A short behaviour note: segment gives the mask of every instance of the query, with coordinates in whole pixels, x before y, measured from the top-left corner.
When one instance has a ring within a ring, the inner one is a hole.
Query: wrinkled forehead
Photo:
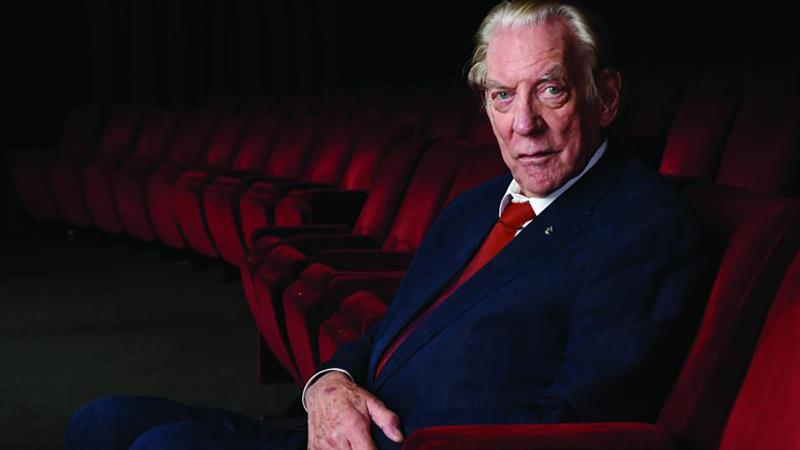
[[[546,72],[552,76],[555,72],[566,77],[570,65],[570,40],[571,34],[567,27],[560,21],[554,21],[543,24],[514,27],[498,27],[492,32],[487,49],[486,60],[487,75],[489,79],[495,80],[506,77],[515,78],[520,77],[543,76]]]

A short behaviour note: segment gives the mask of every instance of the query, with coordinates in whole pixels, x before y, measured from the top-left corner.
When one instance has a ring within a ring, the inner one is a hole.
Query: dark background
[[[288,92],[309,91],[379,82],[440,85],[463,83],[463,73],[472,45],[472,36],[482,18],[495,1],[431,1],[375,2],[345,0],[67,0],[56,2],[15,2],[5,12],[8,24],[5,107],[8,112],[2,150],[56,146],[61,126],[70,106],[84,102],[157,104],[172,107],[194,106],[211,97],[232,94],[253,97]],[[609,24],[621,45],[623,65],[630,67],[648,66],[666,60],[689,66],[718,58],[730,59],[741,53],[748,58],[796,58],[798,48],[792,37],[792,14],[773,3],[762,2],[743,7],[730,3],[587,1],[588,5]],[[4,157],[0,181],[8,187],[8,163]],[[7,187],[0,210],[7,210],[12,196]]]

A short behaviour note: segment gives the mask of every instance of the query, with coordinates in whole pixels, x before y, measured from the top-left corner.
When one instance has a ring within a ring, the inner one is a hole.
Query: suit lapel
[[[420,261],[420,267],[415,268],[415,273],[424,274],[415,278],[414,291],[410,297],[401,303],[397,303],[398,309],[389,311],[386,317],[391,319],[384,324],[383,330],[375,344],[370,363],[370,378],[374,375],[376,365],[378,360],[391,342],[429,302],[435,298],[456,275],[477,250],[496,221],[498,216],[499,199],[495,205],[491,201],[483,202],[481,209],[459,230],[454,230],[447,236],[442,238],[442,247],[448,250],[446,258],[434,260]]]
[[[543,264],[582,232],[579,219],[590,214],[597,202],[619,176],[624,160],[620,155],[608,153],[577,183],[561,196],[528,226],[505,248],[498,255],[458,289],[420,324],[389,360],[375,383],[376,390],[418,350],[470,309],[484,301],[503,301],[492,297],[491,293],[539,264]],[[447,268],[431,275],[440,279],[419,289],[411,299],[397,311],[373,351],[369,377],[374,376],[375,366],[386,347],[424,305],[430,301],[467,261],[481,243],[497,217],[498,198],[493,205],[494,215],[487,227],[485,213],[481,214],[482,220],[478,228],[483,232],[464,235],[466,240],[461,251],[448,255],[450,260],[435,262]]]

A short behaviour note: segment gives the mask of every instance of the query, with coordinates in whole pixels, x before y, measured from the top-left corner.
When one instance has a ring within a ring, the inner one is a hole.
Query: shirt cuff
[[[339,368],[329,368],[320,371],[316,373],[308,380],[303,389],[301,398],[301,402],[303,407],[306,412],[308,412],[305,399],[308,388],[314,383],[323,375],[329,372],[338,372],[342,373],[347,376],[350,380],[354,382],[354,379],[351,374],[347,371],[343,369]]]

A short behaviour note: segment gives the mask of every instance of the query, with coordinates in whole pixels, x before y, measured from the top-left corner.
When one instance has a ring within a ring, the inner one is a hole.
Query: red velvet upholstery
[[[249,124],[251,117],[249,113],[241,113],[224,119],[219,125],[212,136],[208,152],[203,162],[200,166],[183,171],[173,182],[169,189],[173,198],[173,215],[185,243],[202,241],[205,246],[199,245],[194,250],[204,255],[212,257],[216,256],[207,229],[203,205],[203,190],[216,175],[230,170],[234,160],[241,148],[241,144],[245,131]]]
[[[338,310],[320,324],[318,339],[319,362],[324,362],[331,358],[338,346],[357,338],[385,315],[388,308],[386,303],[381,301],[367,291],[360,291],[348,297],[338,305]]]
[[[478,104],[471,97],[469,93],[456,92],[437,96],[428,110],[427,115],[420,125],[418,132],[418,138],[422,140],[428,140],[440,138],[457,140],[464,138],[473,116],[479,109]]]
[[[246,249],[251,247],[250,234],[263,223],[270,223],[270,218],[266,215],[272,211],[261,206],[272,205],[277,195],[276,179],[281,180],[295,180],[301,177],[311,158],[312,152],[315,148],[319,132],[319,122],[309,118],[296,118],[282,132],[279,141],[277,142],[265,169],[266,179],[253,182],[244,193],[237,198],[238,204],[238,210],[236,214],[240,220],[229,219],[239,224]],[[211,230],[216,242],[215,230],[212,226]]]
[[[276,117],[279,124],[272,139],[268,144],[269,151],[262,166],[241,174],[228,174],[216,178],[204,193],[204,208],[209,232],[220,256],[231,264],[239,264],[246,253],[245,240],[240,222],[239,203],[240,196],[250,185],[263,177],[269,180],[280,179],[292,179],[298,177],[311,146],[311,139],[315,137],[316,123],[306,118],[284,118],[289,113],[281,109]],[[269,142],[269,136],[264,136],[264,141]]]
[[[325,124],[318,141],[314,145],[313,151],[300,178],[302,187],[323,186],[334,186],[339,184],[351,155],[359,131],[358,124],[352,121],[343,119],[333,120],[329,118],[324,118]],[[246,240],[257,229],[274,223],[273,209],[277,201],[284,195],[291,190],[291,185],[272,182],[258,182],[251,186],[240,199],[240,207],[242,230]]]
[[[142,240],[151,241],[156,238],[151,218],[146,191],[148,178],[157,170],[172,171],[179,167],[185,167],[194,163],[199,159],[199,155],[206,147],[207,140],[219,117],[221,110],[209,107],[203,109],[191,111],[183,115],[165,157],[155,165],[150,160],[130,160],[115,172],[112,181],[114,196],[123,226],[130,235]]]
[[[61,160],[50,166],[49,176],[54,195],[63,219],[71,224],[79,226],[89,226],[91,221],[84,197],[81,173],[83,168],[87,165],[105,165],[112,164],[124,157],[133,149],[133,145],[143,122],[146,117],[146,111],[140,108],[130,107],[122,107],[115,110],[106,122],[96,151],[88,163],[75,160]]]
[[[86,197],[87,205],[93,224],[108,233],[117,234],[123,231],[122,223],[119,217],[117,205],[114,201],[112,183],[117,169],[122,163],[97,163],[85,167],[82,174],[83,186]],[[177,115],[173,111],[155,110],[150,112],[139,135],[132,156],[127,160],[154,165],[166,151],[174,134],[178,119]]]
[[[666,86],[653,83],[651,86],[643,86],[638,96],[632,101],[630,119],[627,125],[628,130],[626,136],[627,146],[646,162],[651,164],[654,168],[658,166],[664,146],[666,135],[678,104],[679,94],[672,84]]]
[[[720,450],[800,449],[800,428],[797,420],[800,415],[800,255],[796,255],[793,263],[786,275],[764,325],[759,342],[725,429]]]
[[[313,210],[312,205],[315,201],[315,197],[325,196],[328,201],[334,200],[336,192],[368,191],[375,181],[380,162],[388,151],[409,129],[405,124],[389,121],[385,122],[370,120],[366,115],[357,120],[362,120],[366,130],[359,134],[345,171],[337,187],[322,190],[318,189],[298,189],[291,191],[277,202],[274,209],[275,221],[276,225],[289,225],[296,226],[311,222]],[[339,195],[344,203],[354,196]],[[359,208],[350,208],[356,213],[352,216],[357,215]],[[314,220],[315,223],[325,223],[324,221]],[[334,203],[331,207],[343,207]],[[317,211],[319,217],[319,207]]]
[[[680,177],[699,179],[709,181],[713,180],[719,161],[725,140],[728,134],[735,109],[735,102],[700,99],[684,101],[673,120],[667,139],[659,170],[661,174]]]
[[[751,191],[784,195],[797,195],[799,187],[798,176],[800,167],[800,97],[794,96],[752,98],[745,102],[734,123],[716,178],[716,183],[744,188]]]
[[[223,170],[228,167],[235,154],[246,123],[246,116],[242,114],[231,114],[223,117],[207,135],[207,143],[201,151],[181,163],[163,164],[148,178],[146,187],[148,207],[156,235],[161,242],[179,249],[185,248],[183,233],[178,224],[178,208],[183,207],[185,215],[198,214],[202,219],[202,213],[199,206],[199,196],[193,188],[199,188],[205,180],[205,171]],[[184,172],[191,167],[198,170],[188,174],[184,180],[185,189],[177,190],[176,185]]]
[[[653,425],[637,423],[589,423],[585,424],[517,425],[487,426],[454,426],[432,427],[413,432],[404,442],[403,449],[430,450],[448,449],[469,450],[492,450],[496,449],[523,450],[655,450],[668,448],[667,444],[668,440],[659,428]]]
[[[496,144],[497,140],[495,136],[490,122],[485,112],[479,111],[473,118],[466,135],[465,140],[477,144],[489,145]]]
[[[796,255],[800,208],[798,202],[712,187],[691,189],[688,195],[708,226],[711,233],[725,248],[699,331],[685,364],[655,426],[644,424],[614,424],[498,425],[461,427],[447,426],[418,430],[409,437],[403,448],[496,448],[499,442],[503,448],[549,448],[560,443],[575,449],[617,448],[688,448],[700,450],[717,449],[724,424],[744,374],[764,317],[783,274],[791,260]]]
[[[97,108],[85,105],[73,108],[66,119],[58,147],[52,151],[34,151],[28,150],[20,153],[12,163],[12,175],[15,188],[28,212],[36,219],[54,221],[60,219],[60,214],[54,197],[50,188],[49,177],[49,168],[52,163],[60,161],[87,161],[91,153],[95,148],[95,144],[102,122],[102,116]]]
[[[723,242],[724,252],[699,330],[684,366],[661,412],[658,423],[681,444],[700,449],[716,449],[721,431],[745,371],[765,316],[778,285],[796,250],[796,237],[800,204],[787,200],[714,187],[693,189],[688,192],[689,198],[711,231],[710,235]]]
[[[385,316],[388,308],[388,303],[393,296],[404,272],[379,272],[374,274],[370,274],[340,277],[329,284],[329,294],[333,304],[337,305],[337,310],[320,324],[318,338],[319,361],[323,363],[333,356],[337,347],[364,334],[369,328]]]
[[[241,184],[226,184],[226,180],[241,181],[248,176],[253,177],[261,170],[271,151],[282,121],[277,115],[262,111],[250,118],[237,152],[229,171],[222,174],[200,171],[201,175],[194,175],[195,181],[178,181],[178,191],[191,191],[191,197],[178,202],[178,222],[188,246],[198,253],[211,257],[219,256],[218,251],[208,228],[209,214],[215,218],[222,212],[218,207],[226,205],[215,201],[223,195],[226,187],[239,186]],[[233,238],[238,238],[238,231],[233,229]],[[192,178],[191,175],[184,174],[183,176]],[[235,213],[230,211],[231,216]]]

